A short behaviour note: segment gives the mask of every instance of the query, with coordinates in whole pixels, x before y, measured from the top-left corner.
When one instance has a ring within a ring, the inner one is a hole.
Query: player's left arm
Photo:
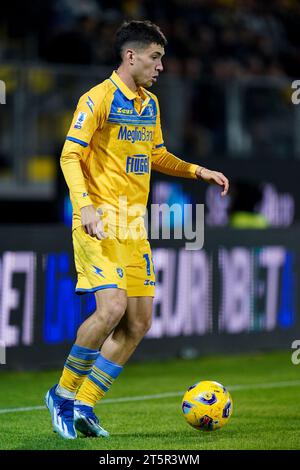
[[[227,177],[222,173],[214,170],[210,170],[204,167],[198,166],[195,173],[197,178],[211,184],[216,184],[222,187],[223,187],[223,191],[221,192],[221,196],[225,196],[228,192],[229,188],[229,181]]]
[[[175,156],[167,150],[163,142],[158,101],[156,99],[157,111],[157,118],[151,160],[152,162],[151,166],[153,170],[166,174],[174,176],[202,180],[208,183],[220,185],[223,189],[220,196],[224,196],[228,193],[229,187],[229,182],[227,178],[223,173],[205,168],[199,165],[186,162]]]

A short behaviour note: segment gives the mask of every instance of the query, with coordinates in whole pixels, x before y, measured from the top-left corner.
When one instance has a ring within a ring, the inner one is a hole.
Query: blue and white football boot
[[[77,435],[74,425],[74,400],[65,398],[57,395],[55,391],[57,387],[57,383],[48,391],[45,397],[45,402],[48,409],[51,415],[53,430],[59,434],[62,437],[66,439],[75,439]]]
[[[74,404],[74,422],[76,430],[81,432],[83,434],[88,437],[109,437],[109,433],[101,427],[100,422],[98,418],[93,411],[93,407],[81,404]]]

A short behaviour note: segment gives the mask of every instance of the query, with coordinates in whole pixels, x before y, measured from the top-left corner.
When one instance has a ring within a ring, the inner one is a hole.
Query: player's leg
[[[97,306],[96,310],[80,327],[78,331],[76,340],[65,363],[64,369],[58,385],[56,385],[49,390],[46,395],[46,404],[51,414],[53,427],[61,436],[68,439],[72,439],[76,437],[76,432],[74,426],[74,401],[76,392],[84,380],[91,371],[93,366],[99,355],[99,348],[109,334],[118,323],[125,312],[127,299],[125,290],[117,289],[108,289],[97,292]]]
[[[96,311],[82,323],[78,330],[75,343],[66,361],[62,376],[59,382],[59,392],[69,391],[72,395],[66,394],[66,397],[74,398],[77,391],[85,378],[90,372],[94,363],[97,359],[99,355],[99,348],[110,334],[125,313],[127,304],[127,295],[125,290],[121,289],[106,289],[95,292],[96,304]]]
[[[152,310],[155,287],[155,276],[150,245],[148,240],[144,239],[130,239],[123,243],[118,243],[120,259],[126,267],[127,291],[127,308],[126,313],[112,333],[103,344],[101,350],[101,354],[95,364],[96,372],[103,371],[104,375],[109,373],[106,367],[109,368],[110,364],[105,364],[105,360],[109,360],[113,364],[120,366],[124,365],[132,354],[143,337],[150,327],[152,315]],[[91,387],[90,380],[85,380],[76,397],[75,398],[93,406],[102,397],[109,387],[107,383],[95,382],[94,393],[91,393]]]
[[[73,421],[74,398],[78,389],[91,370],[99,354],[99,348],[109,334],[118,323],[126,310],[127,300],[125,276],[121,279],[116,268],[114,257],[117,250],[113,241],[97,241],[90,237],[80,227],[73,232],[75,260],[78,276],[78,281],[76,291],[82,292],[96,292],[96,310],[78,329],[76,340],[65,363],[64,369],[58,385],[51,388],[46,395],[46,404],[51,414],[54,429],[63,437],[70,439],[76,437]]]
[[[107,436],[108,434],[101,426],[98,419],[93,410],[95,405],[105,394],[110,388],[114,380],[118,377],[122,370],[124,365],[129,359],[144,336],[149,329],[151,324],[153,300],[153,297],[132,297],[127,299],[127,307],[126,312],[118,324],[102,345],[101,352],[94,365],[91,372],[82,385],[76,396],[74,417],[76,429],[88,436]]]
[[[76,403],[81,403],[87,406],[89,417],[94,416],[96,421],[97,419],[93,411],[94,406],[104,395],[109,389],[112,383],[122,370],[122,366],[126,363],[150,327],[151,323],[155,281],[150,244],[147,240],[131,240],[120,244],[120,258],[126,267],[127,289],[127,295],[128,295],[126,312],[117,326],[103,344],[101,349],[101,353],[98,358],[91,373],[83,383],[76,397]],[[83,431],[86,435],[96,435],[97,425],[94,428],[88,424],[92,419],[83,423],[86,425]]]
[[[110,360],[123,365],[127,362],[151,326],[153,303],[153,297],[128,297],[127,302],[127,309],[125,314],[117,326],[105,341],[101,349],[101,354]]]

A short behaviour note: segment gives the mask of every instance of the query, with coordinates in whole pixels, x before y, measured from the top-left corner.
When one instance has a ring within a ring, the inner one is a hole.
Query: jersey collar
[[[118,74],[114,71],[113,72],[110,78],[111,80],[121,91],[129,100],[133,100],[141,96],[143,100],[147,100],[148,96],[143,89],[144,88],[139,88],[138,94],[129,89],[126,84],[122,81]]]

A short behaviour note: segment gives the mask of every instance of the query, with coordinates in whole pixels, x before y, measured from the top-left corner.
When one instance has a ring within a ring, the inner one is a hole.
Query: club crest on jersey
[[[149,116],[153,117],[154,116],[154,112],[152,104],[149,104],[147,108],[148,108],[148,112]]]
[[[78,115],[77,119],[75,123],[74,128],[79,129],[81,129],[86,118],[87,114],[85,112],[81,112],[81,110]]]

